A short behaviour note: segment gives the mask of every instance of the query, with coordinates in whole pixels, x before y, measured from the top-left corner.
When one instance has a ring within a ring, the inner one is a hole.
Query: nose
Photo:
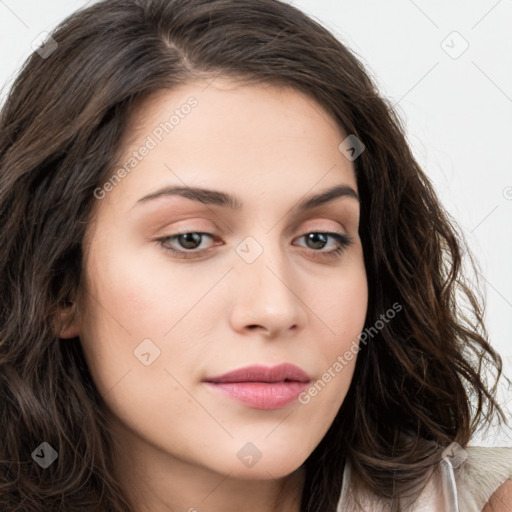
[[[232,278],[234,293],[230,320],[232,328],[236,331],[245,334],[252,332],[260,332],[271,338],[286,337],[292,331],[298,331],[303,328],[307,320],[306,304],[301,296],[305,292],[301,287],[301,281],[276,242],[272,247],[267,242],[261,254],[250,263],[242,257],[236,257]]]

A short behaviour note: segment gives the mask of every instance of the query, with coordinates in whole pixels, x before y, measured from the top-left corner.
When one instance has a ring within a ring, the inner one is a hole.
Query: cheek
[[[316,306],[323,314],[321,318],[323,322],[328,328],[318,340],[318,352],[321,356],[323,372],[315,389],[310,389],[312,396],[323,395],[319,401],[328,409],[340,407],[352,379],[359,350],[359,336],[363,329],[366,317],[368,302],[368,290],[365,270],[363,264],[353,265],[350,272],[342,273],[339,279],[333,281],[326,292],[321,294]]]
[[[85,305],[81,313],[82,323],[80,337],[89,368],[101,394],[109,392],[120,379],[137,379],[141,386],[146,382],[155,381],[155,373],[169,377],[164,368],[183,368],[184,373],[189,365],[186,361],[192,357],[192,340],[204,338],[201,322],[193,321],[200,309],[196,304],[211,284],[212,276],[202,278],[195,273],[171,270],[165,258],[155,258],[150,262],[135,251],[125,249],[118,242],[110,244],[102,244],[90,259],[85,270]]]
[[[95,298],[91,301],[90,315],[102,324],[107,323],[115,323],[124,328],[124,336],[128,333],[134,339],[163,335],[175,322],[175,318],[184,313],[188,302],[187,295],[194,296],[193,285],[183,272],[172,272],[164,258],[149,259],[143,255],[144,251],[137,251],[131,246],[124,247],[120,242],[111,244],[103,244],[91,259],[86,270],[87,286],[90,291],[88,299]]]
[[[364,326],[368,304],[368,289],[366,273],[362,262],[341,273],[339,279],[333,279],[327,290],[321,294],[318,310],[323,312],[322,319],[330,329],[331,336],[325,338],[330,341],[327,346],[334,350],[341,350],[360,334]]]
[[[136,367],[136,361],[133,350],[145,339],[151,339],[155,332],[150,326],[157,328],[154,321],[157,316],[159,303],[149,273],[135,260],[129,256],[131,252],[121,250],[120,246],[115,244],[113,238],[113,243],[109,244],[104,242],[92,248],[84,272],[85,285],[84,306],[81,312],[81,327],[80,338],[90,371],[101,394],[105,396],[122,379]]]

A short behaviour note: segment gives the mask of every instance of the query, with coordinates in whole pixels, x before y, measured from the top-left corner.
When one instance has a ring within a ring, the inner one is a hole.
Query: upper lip
[[[308,374],[299,367],[289,363],[284,363],[271,367],[263,365],[255,365],[249,366],[232,371],[219,376],[210,377],[203,380],[207,382],[224,383],[247,382],[272,382],[291,381],[308,382],[311,380]]]

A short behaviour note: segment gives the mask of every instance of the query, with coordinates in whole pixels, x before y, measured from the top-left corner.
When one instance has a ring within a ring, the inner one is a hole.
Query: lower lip
[[[239,401],[252,408],[267,410],[278,409],[282,408],[296,400],[298,396],[309,384],[308,382],[289,381],[291,382],[278,382],[274,383],[252,382],[222,383],[205,382],[208,385],[234,399]]]

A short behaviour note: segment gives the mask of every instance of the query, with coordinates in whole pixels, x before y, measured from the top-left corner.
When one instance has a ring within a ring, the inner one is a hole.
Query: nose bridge
[[[259,234],[257,240],[254,235],[249,235],[238,244],[236,251],[241,261],[237,261],[236,265],[239,269],[240,277],[246,280],[244,276],[248,277],[253,286],[275,288],[274,292],[281,290],[284,288],[290,293],[287,283],[287,277],[289,273],[289,267],[286,262],[286,255],[283,254],[283,249],[279,240],[271,235],[263,235]]]
[[[271,330],[285,329],[304,321],[304,312],[296,291],[291,288],[299,283],[293,281],[292,268],[287,261],[287,257],[280,241],[274,232],[274,236],[261,234],[248,236],[241,241],[236,248],[237,255],[235,266],[235,286],[237,290],[237,299],[234,314],[234,321],[240,327],[251,325],[258,325]]]

